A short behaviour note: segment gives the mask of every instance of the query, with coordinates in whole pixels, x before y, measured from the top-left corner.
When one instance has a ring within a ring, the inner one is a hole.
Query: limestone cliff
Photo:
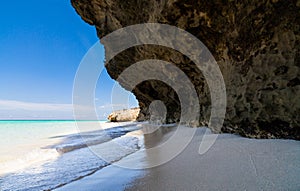
[[[227,94],[227,110],[222,132],[238,133],[244,136],[260,138],[287,138],[300,139],[300,0],[278,0],[226,1],[216,0],[212,1],[196,0],[72,0],[72,5],[83,20],[96,27],[99,39],[116,30],[130,25],[149,22],[156,23],[163,23],[176,26],[189,32],[201,40],[208,48],[215,58],[221,70],[225,81]],[[146,45],[127,49],[106,64],[107,71],[113,79],[117,79],[119,74],[132,64],[140,60],[153,58],[167,61],[173,63],[186,73],[195,87],[199,98],[201,114],[199,121],[203,124],[207,123],[210,113],[210,96],[207,85],[201,73],[190,60],[183,55],[173,50],[158,46]],[[161,82],[153,80],[149,80],[138,85],[132,91],[138,100],[141,109],[139,119],[149,119],[149,105],[154,100],[160,100],[165,103],[167,110],[167,122],[178,121],[181,111],[177,95],[172,88]],[[120,84],[126,88],[125,82]]]
[[[139,108],[130,108],[132,109],[127,109],[115,111],[111,113],[108,117],[108,120],[112,122],[119,122],[132,121],[136,121],[137,118],[140,110]]]

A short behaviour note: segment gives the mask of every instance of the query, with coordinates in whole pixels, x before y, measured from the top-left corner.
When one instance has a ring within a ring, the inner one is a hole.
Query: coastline
[[[0,163],[0,177],[5,176],[12,173],[16,173],[31,167],[35,165],[41,165],[47,162],[56,160],[60,156],[52,146],[57,145],[63,142],[65,136],[78,133],[78,131],[73,121],[65,120],[0,120],[0,127],[7,130],[6,131],[2,130],[0,137],[1,149],[0,156],[1,154]],[[56,126],[57,131],[50,132],[43,134],[45,129],[55,129],[51,124],[49,127],[49,123],[58,125]],[[15,129],[16,123],[20,129],[16,131],[10,131],[10,137],[5,134],[11,129]],[[68,124],[68,128],[64,129],[58,129],[58,126],[63,123]],[[18,137],[18,140],[11,139],[11,135],[15,135],[12,137]],[[22,130],[24,130],[26,134],[26,139],[22,134]],[[11,143],[15,144],[12,147]]]
[[[251,139],[229,134],[220,134],[217,140],[207,153],[200,155],[198,153],[200,143],[206,128],[199,128],[191,142],[186,149],[172,160],[160,166],[148,169],[140,170],[133,170],[120,167],[129,162],[141,167],[145,163],[149,160],[147,153],[142,150],[136,152],[124,158],[117,162],[102,169],[91,175],[61,187],[56,191],[65,191],[77,189],[86,190],[172,190],[296,190],[300,188],[300,182],[298,177],[300,177],[300,142],[292,140],[274,139]],[[160,138],[162,143],[170,135],[168,133]],[[147,145],[147,139],[144,144]]]
[[[137,129],[136,124],[131,122],[113,123],[103,123],[100,128],[98,122],[84,121],[79,124],[83,127],[79,130],[76,126],[75,122],[67,123],[45,122],[23,123],[13,123],[7,127],[2,124],[3,128],[0,129],[7,131],[8,128],[18,136],[31,135],[32,138],[28,141],[27,139],[21,144],[29,146],[29,152],[33,149],[39,151],[33,153],[24,151],[28,155],[20,155],[16,152],[17,160],[9,161],[9,164],[0,164],[0,169],[7,168],[7,172],[0,176],[0,190],[6,191],[13,190],[51,190],[79,179],[92,174],[114,162],[136,151],[139,147],[139,135],[126,136]],[[99,159],[92,150],[92,148],[97,150],[102,154],[108,157],[106,161]],[[126,145],[126,149],[112,149],[117,152],[114,152],[110,149],[119,144]],[[39,141],[42,138],[44,142]],[[6,138],[5,134],[1,134]],[[28,183],[25,186],[24,182]]]

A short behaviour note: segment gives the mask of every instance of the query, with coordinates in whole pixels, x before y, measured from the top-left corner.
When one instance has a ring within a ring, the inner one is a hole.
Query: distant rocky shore
[[[136,107],[137,108],[126,109],[115,111],[111,113],[108,117],[108,120],[111,122],[119,122],[132,121],[136,121],[137,118],[140,110],[140,108]]]

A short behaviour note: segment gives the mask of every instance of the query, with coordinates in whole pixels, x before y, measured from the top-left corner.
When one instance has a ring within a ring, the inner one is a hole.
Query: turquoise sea
[[[136,151],[139,140],[134,137],[123,136],[127,133],[139,129],[135,123],[109,123],[105,121],[24,121],[20,120],[18,121],[0,121],[0,190],[3,191],[17,190],[22,191],[46,190],[53,189],[88,175],[122,158],[127,155]],[[91,151],[90,147],[95,147],[100,148],[109,154],[110,149],[110,141],[132,143],[127,147],[131,148],[123,152],[118,152],[111,156],[111,161],[105,161]]]

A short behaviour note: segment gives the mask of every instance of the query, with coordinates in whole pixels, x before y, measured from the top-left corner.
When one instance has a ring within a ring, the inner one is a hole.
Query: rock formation
[[[96,27],[99,39],[120,28],[135,24],[146,23],[160,23],[176,26],[192,34],[202,41],[214,56],[222,72],[226,86],[227,98],[227,110],[222,132],[237,133],[244,136],[259,138],[285,138],[300,139],[300,0],[280,0],[224,1],[218,0],[212,1],[194,0],[78,0],[72,0],[72,5],[83,20]],[[144,59],[157,59],[171,62],[184,71],[192,82],[199,96],[200,110],[199,123],[206,124],[210,115],[210,93],[202,74],[186,56],[168,48],[154,45],[145,45],[131,48],[124,51],[105,64],[111,78],[116,79],[130,65]],[[139,116],[140,120],[149,119],[149,106],[153,100],[161,100],[166,105],[167,113],[166,117],[168,122],[178,121],[181,113],[178,97],[172,88],[159,81],[150,80],[137,85],[132,91],[138,100],[141,110]],[[126,82],[120,84],[126,88]]]
[[[140,110],[139,108],[133,108],[129,109],[125,109],[112,112],[108,117],[108,120],[112,122],[119,122],[132,121],[136,121],[137,118]]]

